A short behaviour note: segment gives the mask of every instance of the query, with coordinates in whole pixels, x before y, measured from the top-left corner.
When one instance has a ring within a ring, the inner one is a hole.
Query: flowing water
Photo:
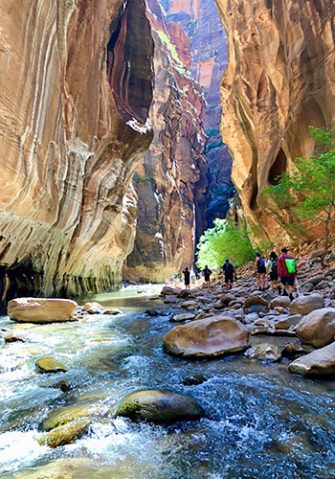
[[[287,364],[268,365],[234,356],[212,361],[187,361],[166,355],[162,348],[162,337],[173,326],[169,320],[171,313],[159,300],[150,300],[145,294],[153,294],[152,290],[140,293],[133,287],[123,293],[104,295],[94,298],[104,305],[121,307],[123,313],[118,316],[93,315],[81,322],[49,325],[27,325],[15,324],[5,317],[0,319],[0,328],[27,339],[25,343],[0,344],[0,477],[4,479],[203,479],[335,478],[335,383],[307,380],[287,373]],[[113,417],[116,407],[125,395],[135,390],[159,388],[191,395],[205,408],[206,417],[198,422],[182,423],[166,427],[143,424],[134,424],[127,420]],[[93,404],[100,413],[93,421],[89,434],[72,444],[54,449],[39,445],[38,440],[41,436],[41,422],[51,410],[75,404]],[[43,355],[52,355],[70,367],[68,372],[55,375],[43,375],[36,372],[34,362]],[[187,386],[182,383],[195,375],[203,375],[205,380],[200,385]],[[62,379],[72,384],[72,389],[65,393],[55,386]],[[159,310],[159,317],[148,317],[144,312],[147,308]]]

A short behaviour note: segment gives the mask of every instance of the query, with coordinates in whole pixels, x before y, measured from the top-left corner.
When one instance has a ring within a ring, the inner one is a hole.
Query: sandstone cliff
[[[173,33],[178,36],[182,54],[178,54],[159,4],[156,0],[148,0],[148,14],[155,46],[154,65],[155,86],[150,116],[154,134],[153,142],[142,163],[138,168],[134,177],[134,182],[138,198],[138,217],[134,252],[129,256],[124,272],[126,278],[143,281],[163,281],[173,273],[193,264],[196,226],[203,231],[202,219],[206,202],[207,180],[207,169],[203,155],[205,143],[205,137],[202,125],[204,104],[200,88],[191,78],[187,71],[190,56],[188,39],[183,30],[175,26]]]
[[[313,152],[314,145],[308,134],[308,125],[332,128],[335,120],[335,50],[334,46],[335,26],[334,22],[335,4],[333,0],[256,0],[249,2],[238,0],[217,0],[228,35],[229,45],[229,65],[222,84],[222,97],[223,109],[222,134],[233,155],[233,179],[240,195],[244,211],[255,236],[271,240],[276,243],[290,239],[283,225],[289,221],[289,213],[273,207],[263,200],[262,189],[269,184],[275,184],[277,176],[292,167],[295,157],[308,156]],[[311,231],[312,238],[316,231]]]
[[[152,140],[148,118],[152,95],[153,73],[152,69],[153,45],[150,25],[146,17],[144,0],[81,0],[58,2],[50,0],[38,0],[22,2],[0,2],[0,161],[1,165],[0,228],[1,298],[28,292],[38,294],[71,294],[109,289],[120,282],[123,261],[132,248],[136,210],[136,204],[131,179],[138,162]]]

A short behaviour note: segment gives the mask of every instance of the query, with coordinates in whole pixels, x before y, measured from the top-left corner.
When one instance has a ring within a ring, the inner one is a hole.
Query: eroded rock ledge
[[[4,1],[0,6],[0,133],[1,192],[0,197],[0,299],[27,292],[38,294],[73,294],[106,290],[120,283],[122,263],[133,247],[136,204],[131,178],[139,160],[152,140],[148,119],[148,113],[152,98],[153,70],[153,43],[150,25],[146,17],[144,0],[116,0],[56,2],[49,0],[10,5]]]
[[[282,226],[289,221],[289,213],[272,207],[262,197],[262,188],[268,184],[275,184],[277,176],[291,167],[295,158],[313,153],[314,144],[308,134],[308,126],[334,127],[335,111],[335,72],[334,67],[335,55],[334,42],[335,32],[334,23],[335,5],[333,0],[255,0],[251,2],[226,0],[217,0],[228,35],[229,49],[229,65],[222,84],[223,119],[222,134],[233,156],[233,179],[241,198],[245,214],[257,238],[270,239],[275,243],[291,238]],[[310,229],[310,238],[317,237],[321,227],[314,222],[315,227]]]

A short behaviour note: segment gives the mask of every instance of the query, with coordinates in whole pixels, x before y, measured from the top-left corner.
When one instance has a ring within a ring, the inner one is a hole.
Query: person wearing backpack
[[[281,296],[281,289],[278,283],[278,257],[277,255],[273,250],[270,254],[268,262],[266,263],[266,267],[268,274],[270,282],[270,285],[272,292],[275,292],[276,288],[278,288],[278,292]]]
[[[235,268],[234,265],[228,260],[230,259],[226,259],[226,260],[223,266],[222,265],[222,270],[224,274],[225,278],[225,283],[227,287],[227,289],[231,289],[233,285],[234,277],[235,274],[235,280],[236,278]]]
[[[288,254],[288,248],[281,248],[281,255],[278,260],[278,274],[280,278],[281,283],[291,301],[294,299],[293,294],[295,290],[295,284],[297,276],[296,260],[292,256]]]
[[[265,291],[266,287],[266,263],[265,259],[260,253],[256,253],[255,265],[256,271],[256,277],[258,286],[261,291]]]

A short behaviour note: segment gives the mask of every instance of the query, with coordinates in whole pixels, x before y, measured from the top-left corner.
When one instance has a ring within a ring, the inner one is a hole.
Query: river
[[[117,316],[93,315],[86,320],[74,323],[43,325],[15,324],[6,317],[0,319],[1,334],[0,353],[0,474],[2,479],[252,479],[329,479],[335,477],[335,383],[308,380],[287,373],[287,363],[269,365],[233,356],[211,361],[187,361],[169,356],[162,350],[162,338],[171,327],[169,306],[151,298],[158,290],[143,287],[95,297],[104,306],[120,307],[123,313]],[[205,410],[207,416],[198,422],[182,423],[168,427],[132,423],[126,419],[114,418],[113,413],[122,398],[133,390],[159,388],[187,394],[197,399]],[[51,410],[58,407],[92,402],[106,412],[94,420],[89,434],[72,444],[53,450],[36,442],[41,435],[41,422]],[[68,372],[55,375],[40,375],[33,364],[42,355],[52,355],[70,367]],[[4,330],[26,338],[26,343],[3,344]],[[54,384],[65,379],[73,388],[65,394]],[[204,376],[201,384],[188,386],[182,383],[196,375]],[[148,308],[158,310],[159,316],[150,318],[144,311]]]

